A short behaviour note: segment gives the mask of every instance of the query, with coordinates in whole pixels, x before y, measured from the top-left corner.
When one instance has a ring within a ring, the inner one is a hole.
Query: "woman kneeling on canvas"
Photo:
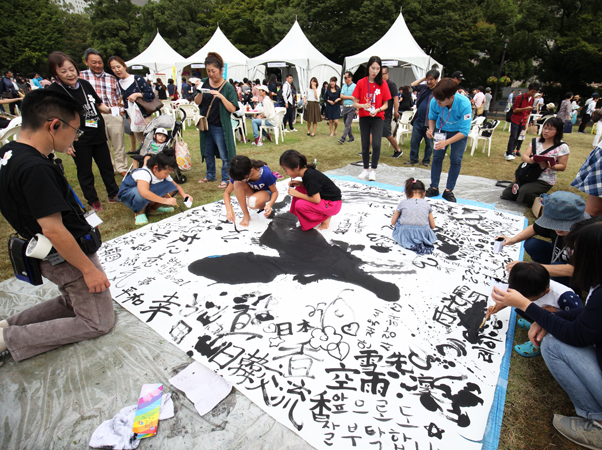
[[[148,160],[144,168],[136,169],[125,178],[121,184],[118,195],[120,201],[135,212],[135,225],[144,225],[148,223],[147,212],[160,213],[173,212],[177,202],[173,197],[177,192],[185,199],[193,200],[180,186],[173,181],[170,175],[177,167],[174,151],[170,149],[152,155]]]
[[[529,337],[534,346],[539,346],[543,357],[552,375],[569,396],[575,407],[577,417],[570,417],[554,414],[553,425],[564,437],[586,448],[595,449],[602,449],[602,258],[602,219],[594,218],[585,223],[578,229],[571,232],[571,242],[566,244],[574,250],[572,257],[574,268],[573,281],[585,290],[590,290],[584,307],[580,308],[550,312],[531,302],[517,291],[510,289],[506,292],[495,288],[492,297],[500,306],[511,306],[525,311],[535,322],[530,326]]]

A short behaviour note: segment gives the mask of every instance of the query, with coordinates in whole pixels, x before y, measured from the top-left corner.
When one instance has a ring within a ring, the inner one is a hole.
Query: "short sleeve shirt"
[[[556,182],[557,176],[557,171],[548,168],[543,171],[538,179],[547,183],[553,186]],[[566,143],[562,143],[560,146],[549,152],[544,155],[553,157],[557,160],[559,156],[568,155],[570,152],[569,148]],[[542,143],[536,138],[536,146],[535,153],[540,154],[544,151]]]
[[[206,116],[209,124],[212,125],[222,127],[220,116],[220,108],[221,100],[217,97],[215,97],[211,94],[202,94],[202,101],[200,107],[200,111],[201,115]],[[202,88],[214,90],[218,90],[211,86],[208,77],[204,83],[203,82]],[[211,110],[209,110],[210,104],[211,106]],[[209,115],[206,114],[209,112]],[[213,99],[213,103],[211,103]]]
[[[387,83],[384,82],[380,85],[368,82],[368,76],[358,81],[352,96],[358,99],[360,104],[369,104],[376,109],[381,108],[384,102],[391,100],[391,95]],[[359,117],[370,117],[370,111],[361,107],[359,110]],[[384,120],[384,111],[380,111],[376,116]]]
[[[82,106],[83,110],[80,116],[80,128],[85,133],[73,143],[75,148],[81,145],[102,143],[107,141],[104,121],[96,105],[103,103],[94,89],[88,81],[79,78],[77,88],[73,89],[62,84],[54,83],[47,88],[64,94],[68,94]]]
[[[33,147],[22,143],[11,142],[0,148],[0,156],[6,163],[0,166],[0,209],[3,215],[13,227],[23,236],[42,232],[37,220],[61,212],[64,227],[77,239],[89,232],[90,228],[84,217],[83,212],[77,203],[67,181],[55,164],[44,156]],[[8,183],[9,167],[12,172],[9,186]],[[17,207],[18,211],[11,207],[8,202]],[[12,167],[16,162],[18,166]]]
[[[148,182],[150,184],[156,184],[160,183],[164,181],[173,181],[169,174],[166,179],[160,179],[156,177],[148,167],[137,169],[132,172],[132,177],[136,182],[140,180]]]
[[[272,172],[267,165],[260,168],[260,175],[258,180],[254,181],[249,180],[247,183],[254,191],[259,191],[263,190],[270,191],[270,186],[274,185],[277,180],[276,176]],[[234,180],[231,177],[230,182],[234,184]]]
[[[311,197],[317,193],[320,194],[321,199],[333,201],[341,200],[341,192],[331,179],[316,169],[308,168],[305,172],[302,178],[303,184],[307,191],[307,195]]]
[[[356,85],[355,83],[350,83],[352,84],[348,85],[344,82],[343,85],[341,89],[341,94],[347,96],[353,96],[353,93],[355,89]],[[346,106],[353,106],[353,100],[343,100],[343,105]]]
[[[541,307],[551,306],[557,309],[560,309],[558,301],[561,295],[567,292],[575,293],[571,288],[553,280],[550,280],[550,291],[546,294],[540,298],[534,301],[534,303]]]
[[[551,240],[552,245],[554,245],[552,260],[550,261],[542,261],[541,264],[549,264],[555,261],[563,262],[568,263],[570,259],[570,256],[568,252],[564,247],[564,237],[557,234],[554,230],[542,227],[536,223],[533,223],[533,229],[537,236],[538,235]]]
[[[456,94],[450,110],[447,106],[443,108],[439,106],[435,98],[431,99],[429,114],[429,120],[435,120],[435,129],[450,132],[459,132],[466,136],[469,134],[472,120],[472,110],[470,101],[465,96]]]
[[[422,226],[429,225],[429,215],[432,211],[431,205],[423,198],[412,198],[401,200],[396,209],[401,214],[397,222],[403,225],[409,225]]]

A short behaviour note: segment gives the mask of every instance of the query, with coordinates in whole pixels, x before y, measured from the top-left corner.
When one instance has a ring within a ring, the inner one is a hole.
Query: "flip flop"
[[[210,180],[206,178],[202,178],[204,179],[198,181],[198,183],[202,183],[213,182],[217,180]]]
[[[218,185],[218,188],[223,189],[227,188],[228,187],[228,183],[223,181]]]
[[[526,357],[528,358],[537,356],[541,354],[539,347],[534,346],[530,341],[528,341],[523,344],[517,345],[514,347],[515,351],[521,355],[521,356]]]
[[[278,179],[282,179],[284,177],[281,175],[277,172],[272,172],[274,176]]]
[[[519,318],[517,322],[518,325],[528,331],[530,329],[531,325],[531,323],[525,319],[523,318]]]

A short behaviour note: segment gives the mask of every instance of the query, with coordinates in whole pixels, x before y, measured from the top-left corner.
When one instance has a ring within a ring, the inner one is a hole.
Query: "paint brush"
[[[480,329],[481,329],[489,318],[491,314],[495,313],[497,307],[497,303],[492,310],[490,312],[488,311],[479,328]]]
[[[176,203],[176,205],[181,212],[183,213],[183,211],[181,207]],[[172,197],[169,193],[167,194],[168,198],[172,198]]]

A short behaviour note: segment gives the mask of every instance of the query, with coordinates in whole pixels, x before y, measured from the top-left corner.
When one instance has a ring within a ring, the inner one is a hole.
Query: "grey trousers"
[[[114,324],[113,302],[109,288],[101,293],[90,293],[82,274],[79,270],[67,262],[52,266],[48,261],[41,261],[41,269],[44,277],[58,285],[61,295],[31,307],[6,319],[10,327],[3,329],[3,336],[9,351],[15,361],[20,361],[51,350],[63,345],[97,337],[109,332]],[[95,253],[89,257],[91,261],[99,270],[104,271]]]
[[[352,127],[351,129],[353,119],[355,115],[355,108],[352,106],[343,106],[342,116],[345,126],[341,139],[343,142],[348,136],[351,140],[355,139],[352,133]]]

